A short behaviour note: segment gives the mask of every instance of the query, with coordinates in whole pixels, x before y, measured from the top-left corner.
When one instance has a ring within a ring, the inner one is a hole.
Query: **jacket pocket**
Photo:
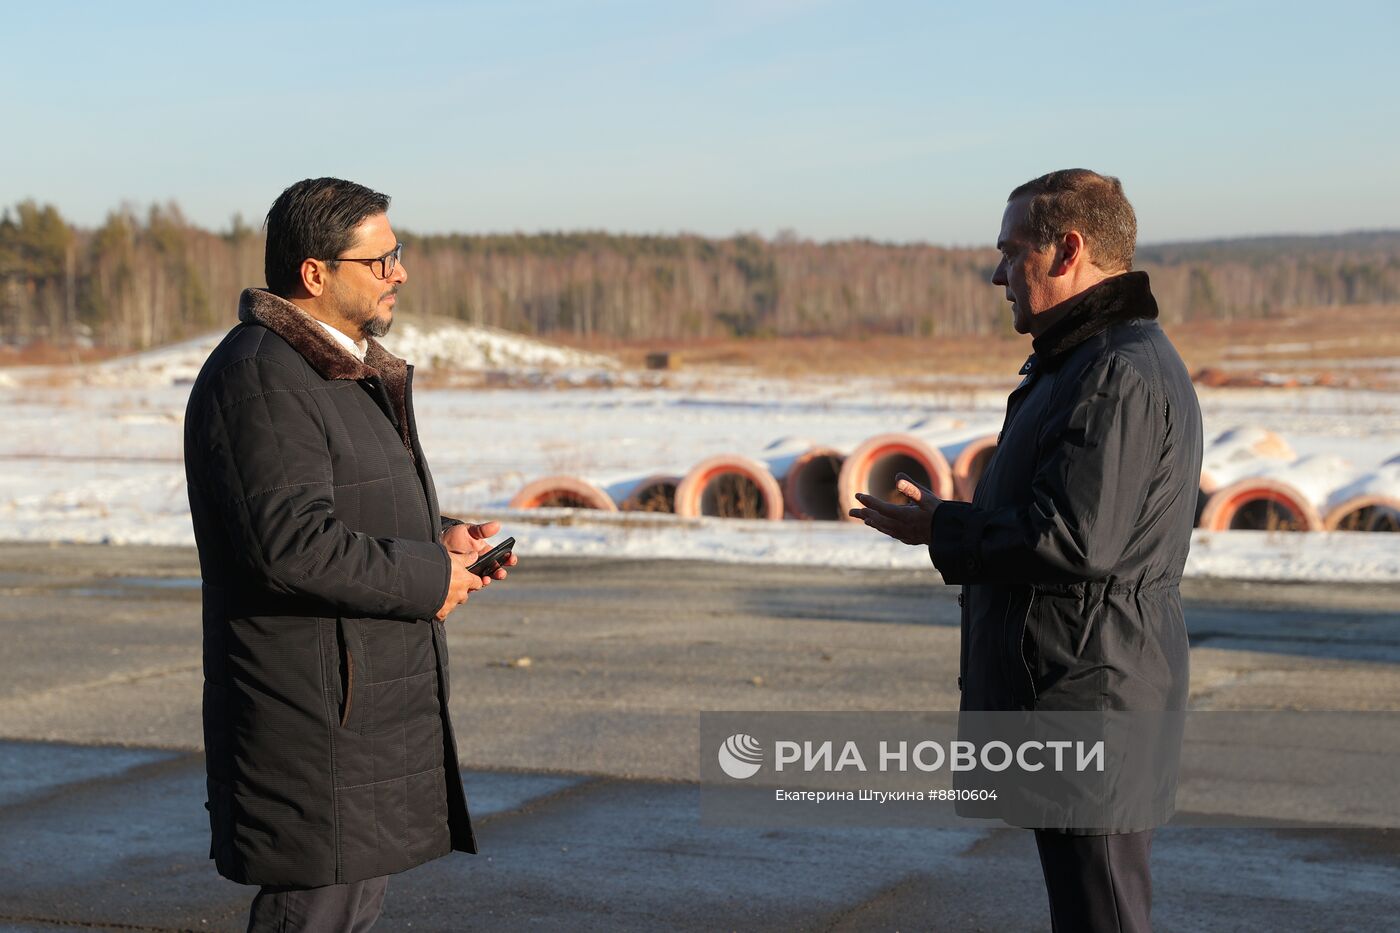
[[[364,665],[357,660],[359,653],[359,633],[354,621],[339,617],[336,623],[336,640],[340,687],[338,708],[340,727],[357,731],[363,720],[363,703],[360,699],[364,689],[356,683],[364,680]]]
[[[1029,698],[1026,702],[1026,708],[1033,709],[1038,698],[1034,673],[1039,663],[1039,650],[1035,632],[1031,625],[1038,601],[1036,591],[1032,586],[1019,631],[1017,656],[1021,663],[1021,671],[1024,675],[1024,695]]]

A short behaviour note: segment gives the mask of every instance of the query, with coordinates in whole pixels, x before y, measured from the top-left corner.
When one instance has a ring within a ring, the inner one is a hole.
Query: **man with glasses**
[[[299,182],[280,194],[267,216],[266,289],[247,288],[240,299],[238,322],[207,360],[191,392],[185,420],[185,461],[192,517],[203,577],[204,717],[212,855],[218,871],[235,882],[261,886],[250,911],[249,930],[367,930],[379,916],[389,876],[455,850],[475,852],[448,709],[448,665],[443,620],[472,593],[506,576],[505,564],[478,576],[468,570],[499,524],[469,525],[441,516],[412,411],[412,367],[378,344],[392,324],[397,294],[408,277],[387,213],[389,197],[348,181],[322,177]]]

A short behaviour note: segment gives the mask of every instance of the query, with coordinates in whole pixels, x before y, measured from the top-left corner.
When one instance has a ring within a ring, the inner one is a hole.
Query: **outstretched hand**
[[[898,473],[896,479],[896,490],[909,500],[909,504],[895,504],[864,493],[857,493],[856,498],[865,508],[852,509],[849,513],[852,517],[862,520],[866,525],[890,537],[909,545],[928,545],[931,541],[932,515],[942,501],[932,490],[917,483],[904,473]]]

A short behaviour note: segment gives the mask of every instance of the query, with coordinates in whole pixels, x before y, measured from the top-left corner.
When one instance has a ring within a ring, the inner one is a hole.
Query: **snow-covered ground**
[[[557,473],[579,474],[618,494],[639,477],[656,473],[683,474],[700,459],[733,452],[778,463],[814,443],[850,448],[874,434],[908,430],[947,448],[997,430],[1010,380],[984,389],[929,384],[922,392],[896,392],[877,379],[773,380],[713,369],[669,375],[665,386],[649,386],[641,374],[618,374],[613,361],[494,331],[459,328],[431,337],[405,326],[386,344],[420,366],[451,358],[454,366],[523,374],[565,370],[581,376],[608,374],[609,388],[445,389],[416,392],[420,432],[434,471],[444,512],[465,517],[503,517],[524,555],[594,555],[879,567],[928,567],[925,553],[890,542],[859,525],[817,522],[761,522],[545,511],[509,512],[505,505],[526,481]],[[181,424],[190,381],[217,338],[208,338],[75,370],[12,369],[0,373],[0,396],[9,415],[0,448],[0,539],[192,544],[181,460]],[[1244,423],[1280,433],[1299,455],[1322,454],[1340,457],[1338,487],[1400,453],[1400,393],[1318,389],[1200,389],[1208,436]],[[1400,580],[1400,534],[1304,534],[1198,531],[1188,574],[1265,579]]]

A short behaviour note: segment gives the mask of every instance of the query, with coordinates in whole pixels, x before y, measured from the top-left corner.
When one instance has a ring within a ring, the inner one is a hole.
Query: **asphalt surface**
[[[479,595],[450,622],[455,718],[483,855],[445,858],[392,879],[381,930],[1048,930],[1043,888],[1030,834],[1012,829],[720,828],[700,822],[696,781],[698,723],[701,710],[907,710],[956,708],[957,595],[930,575],[658,562],[528,561],[510,580]],[[200,656],[197,569],[193,551],[173,548],[0,545],[0,916],[0,929],[241,930],[252,891],[217,878],[209,861],[199,740]],[[1213,584],[1187,587],[1194,706],[1205,709],[1400,710],[1400,587]],[[1400,831],[1333,829],[1214,829],[1167,827],[1154,844],[1157,930],[1400,930]],[[1302,768],[1254,791],[1282,801],[1311,780]]]

